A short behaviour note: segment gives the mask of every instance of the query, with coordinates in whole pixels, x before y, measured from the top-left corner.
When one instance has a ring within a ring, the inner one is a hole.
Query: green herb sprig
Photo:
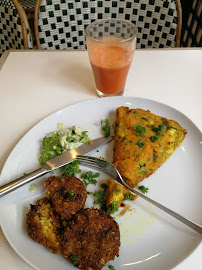
[[[121,191],[120,189],[116,188],[114,188],[114,191],[117,196]]]
[[[133,196],[131,193],[127,193],[124,195],[124,199],[127,200],[131,200]]]
[[[159,124],[158,127],[152,129],[153,131],[163,136],[163,132],[164,126],[163,124]]]
[[[102,119],[101,122],[102,129],[106,138],[107,137],[110,135],[110,128],[109,121],[106,117],[106,119]]]
[[[142,185],[138,187],[144,194],[148,192],[149,188],[148,188],[143,185]]]
[[[137,146],[138,144],[139,148],[143,148],[143,147],[145,143],[143,141],[139,140],[138,139]]]
[[[93,195],[97,197],[97,199],[94,203],[94,205],[98,205],[99,204],[101,209],[105,211],[106,211],[106,203],[105,196],[107,188],[108,187],[107,184],[103,183],[101,186],[102,189],[94,192]]]
[[[79,260],[80,259],[76,256],[72,255],[71,258],[72,263],[75,265],[76,265]]]
[[[151,142],[156,142],[158,140],[158,136],[151,136],[150,139]]]
[[[112,265],[108,265],[108,268],[111,270],[115,270],[114,266]]]
[[[112,198],[111,203],[108,209],[107,210],[108,213],[113,214],[118,211],[118,207],[117,206],[119,202],[120,201],[114,201]]]
[[[97,180],[94,178],[98,178],[100,175],[100,173],[93,173],[92,171],[88,171],[81,174],[81,178],[83,181],[86,188],[89,184],[93,184],[95,185],[97,184]]]
[[[145,136],[146,130],[146,128],[145,127],[138,124],[139,125],[132,125],[132,128],[137,131],[136,135],[139,137],[140,136]]]
[[[76,174],[77,174],[81,173],[81,169],[79,167],[79,162],[78,160],[74,160],[74,161],[70,163],[65,166],[65,170],[63,174],[64,176],[68,176],[69,177],[74,176],[75,178]]]
[[[74,192],[73,190],[68,190],[68,193],[70,197],[73,197],[75,193]]]

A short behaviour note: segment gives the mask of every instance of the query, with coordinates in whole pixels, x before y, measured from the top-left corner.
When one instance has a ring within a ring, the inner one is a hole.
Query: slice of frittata
[[[107,188],[105,197],[106,203],[106,208],[108,209],[114,204],[118,211],[118,209],[122,203],[126,200],[134,200],[138,197],[137,195],[133,195],[129,190],[121,185],[110,179],[107,179]]]
[[[171,156],[174,151],[181,143],[184,139],[187,131],[180,126],[176,121],[167,119],[163,117],[150,113],[151,112],[140,109],[131,109],[121,106],[116,111],[116,120],[114,124],[115,135],[114,138],[114,148],[113,163],[117,168],[124,179],[131,187],[135,187],[139,182],[153,173]]]

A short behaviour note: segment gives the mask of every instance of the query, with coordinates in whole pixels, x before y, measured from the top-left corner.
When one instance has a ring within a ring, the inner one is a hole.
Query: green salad
[[[72,126],[71,128],[66,129],[64,125],[64,124],[60,123],[60,121],[57,125],[58,131],[51,132],[49,136],[45,136],[42,141],[42,149],[38,156],[40,164],[41,165],[43,166],[46,162],[46,161],[59,155],[69,150],[74,149],[91,140],[87,134],[87,131],[82,131],[80,127],[76,126]]]

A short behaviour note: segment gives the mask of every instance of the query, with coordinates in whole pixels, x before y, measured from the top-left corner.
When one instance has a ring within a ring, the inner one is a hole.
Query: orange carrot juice
[[[96,87],[98,90],[105,94],[115,94],[120,92],[124,90],[125,85],[128,72],[131,64],[134,51],[127,50],[127,48],[115,45],[109,44],[100,44],[93,43],[89,44],[90,48],[90,54],[89,56],[95,79]]]

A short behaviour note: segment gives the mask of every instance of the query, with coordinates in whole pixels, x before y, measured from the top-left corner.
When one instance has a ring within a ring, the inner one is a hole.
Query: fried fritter
[[[71,262],[80,269],[85,270],[99,270],[103,268],[108,261],[113,260],[117,256],[118,256],[120,244],[120,236],[119,227],[115,220],[108,214],[102,210],[98,209],[91,209],[87,208],[76,213],[76,215],[68,223],[67,221],[67,226],[61,239],[61,252],[65,259]]]
[[[45,181],[44,186],[48,188],[47,194],[49,195],[52,203],[53,208],[60,217],[60,218],[64,220],[66,219],[70,219],[76,212],[84,207],[87,196],[87,192],[85,187],[82,181],[79,179],[75,177],[65,177],[67,176],[59,177],[51,176]]]
[[[167,119],[163,117],[150,113],[150,111],[145,111],[141,109],[131,109],[122,106],[117,109],[116,114],[116,120],[114,124],[115,133],[113,163],[117,168],[124,179],[131,187],[135,187],[139,182],[153,173],[168,159],[185,138],[187,131],[180,126],[176,121]]]
[[[33,240],[42,245],[48,248],[51,252],[56,254],[60,253],[60,249],[59,236],[58,232],[60,229],[60,225],[57,219],[54,215],[49,199],[45,197],[37,201],[36,205],[31,205],[31,209],[27,215],[27,230],[28,234]]]

